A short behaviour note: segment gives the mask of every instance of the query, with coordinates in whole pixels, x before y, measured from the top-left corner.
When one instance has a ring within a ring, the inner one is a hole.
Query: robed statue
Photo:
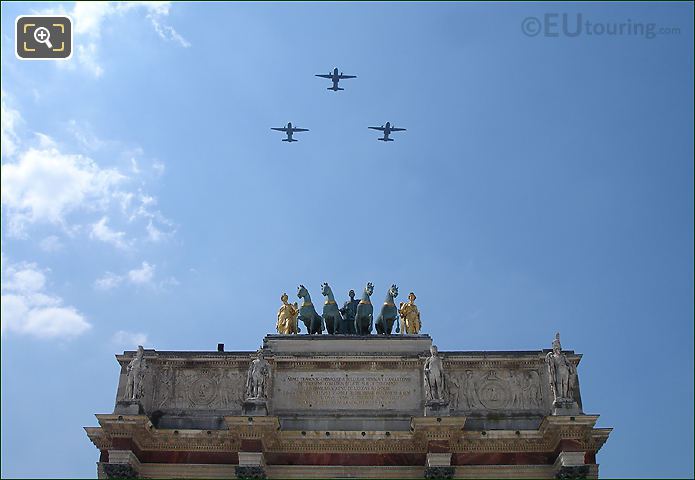
[[[424,366],[424,388],[427,400],[444,401],[445,389],[445,378],[442,359],[438,355],[438,351],[437,347],[433,345],[430,349],[431,356],[426,359]]]
[[[408,296],[408,302],[400,302],[399,314],[401,318],[401,331],[405,334],[419,334],[421,328],[420,313],[417,306],[414,302],[416,298],[415,293],[411,292]]]
[[[278,311],[276,328],[278,333],[283,334],[298,334],[300,331],[297,320],[299,312],[297,301],[292,304],[288,303],[288,295],[284,292],[281,297],[282,305]]]
[[[357,311],[357,306],[360,301],[355,299],[355,291],[351,289],[348,294],[350,299],[344,303],[344,306],[340,309],[343,319],[343,326],[341,329],[341,333],[348,334],[356,334],[355,325],[355,318]]]
[[[264,358],[262,350],[259,350],[256,358],[250,364],[247,376],[246,391],[247,399],[266,399],[270,373],[270,365]]]
[[[144,357],[144,348],[138,345],[138,349],[134,358],[130,362],[127,367],[127,373],[125,390],[123,396],[125,400],[137,400],[143,397],[144,383],[144,378],[147,366]]]

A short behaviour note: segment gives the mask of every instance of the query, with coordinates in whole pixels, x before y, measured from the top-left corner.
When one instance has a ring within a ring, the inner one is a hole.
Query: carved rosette
[[[477,390],[479,399],[484,407],[493,410],[503,409],[509,406],[512,396],[511,388],[507,383],[499,378],[496,371],[492,369],[486,376],[480,384]]]
[[[189,396],[191,403],[197,406],[208,406],[215,400],[218,394],[218,385],[216,381],[209,376],[208,372],[203,372],[198,378],[194,379],[189,388]]]

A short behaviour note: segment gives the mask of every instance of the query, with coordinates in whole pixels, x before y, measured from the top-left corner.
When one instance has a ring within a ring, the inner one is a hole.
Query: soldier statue
[[[403,302],[400,303],[399,314],[401,318],[401,331],[405,334],[419,334],[421,328],[420,313],[417,306],[414,302],[416,298],[415,293],[410,292],[407,303]]]
[[[548,370],[551,390],[553,394],[555,406],[563,406],[568,404],[572,404],[576,401],[573,389],[577,382],[577,376],[575,366],[567,359],[566,355],[562,352],[560,340],[560,334],[557,332],[555,338],[552,343],[552,351],[547,354],[545,359]]]
[[[298,334],[300,331],[297,320],[299,312],[298,305],[297,303],[291,304],[288,303],[288,295],[284,292],[281,297],[282,305],[278,311],[276,328],[278,333],[287,335],[290,334]]]
[[[135,356],[127,366],[127,375],[124,396],[123,394],[124,400],[137,400],[143,397],[144,383],[145,369],[147,368],[144,357],[144,348],[139,345]]]
[[[246,391],[246,395],[248,399],[266,399],[267,397],[268,379],[270,375],[270,365],[264,358],[262,350],[259,350],[256,358],[250,364],[247,376]]]
[[[436,346],[432,345],[430,349],[431,356],[426,359],[424,367],[424,384],[427,400],[444,401],[445,383],[445,378],[442,360],[438,355],[438,350]]]
[[[355,317],[357,310],[358,300],[355,300],[355,291],[351,289],[349,292],[350,301],[349,299],[340,310],[343,317],[343,324],[341,329],[341,333],[348,334],[356,334],[355,325]]]

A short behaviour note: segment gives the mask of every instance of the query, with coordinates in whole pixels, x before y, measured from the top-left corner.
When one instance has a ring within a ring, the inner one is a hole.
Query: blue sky
[[[693,3],[552,4],[374,3],[90,4],[2,4],[2,477],[94,477],[98,453],[81,430],[113,407],[118,370],[113,354],[138,345],[165,350],[213,350],[220,341],[232,350],[254,350],[272,330],[281,292],[294,296],[299,282],[320,298],[320,282],[329,281],[339,301],[371,280],[380,299],[392,283],[417,294],[424,327],[442,350],[519,350],[549,348],[555,331],[561,331],[564,347],[585,354],[579,369],[585,412],[602,414],[598,425],[615,429],[597,458],[605,477],[693,477]],[[16,15],[49,11],[70,13],[75,23],[75,55],[68,62],[21,62],[14,57],[12,37]],[[563,12],[597,24],[642,23],[680,30],[650,38],[640,35],[526,36],[520,27],[525,18]],[[359,78],[344,82],[345,92],[327,92],[328,81],[312,76],[336,67]],[[388,121],[408,129],[386,145],[365,127]],[[269,129],[289,122],[311,130],[290,145]]]

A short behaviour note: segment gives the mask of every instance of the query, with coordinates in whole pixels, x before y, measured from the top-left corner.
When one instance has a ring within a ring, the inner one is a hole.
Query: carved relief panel
[[[207,410],[225,410],[232,414],[240,412],[244,397],[246,375],[244,369],[203,365],[195,366],[168,364],[153,365],[151,382],[147,383],[152,387],[151,401],[145,406],[146,411]]]
[[[453,369],[448,374],[448,389],[451,407],[454,411],[467,412],[478,410],[491,411],[499,410],[530,411],[540,412],[549,408],[542,378],[543,373],[540,367],[536,369],[521,368]]]

